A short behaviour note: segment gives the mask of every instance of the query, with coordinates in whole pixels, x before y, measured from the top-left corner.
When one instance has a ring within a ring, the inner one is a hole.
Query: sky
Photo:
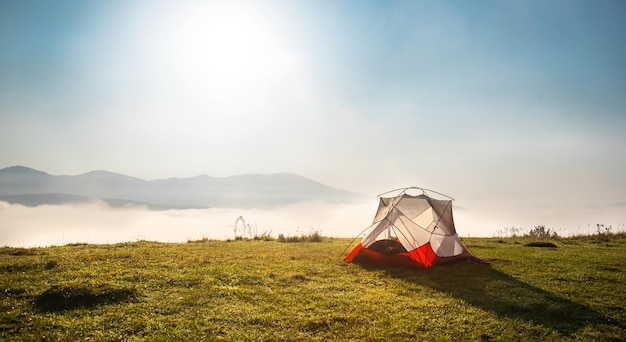
[[[622,1],[249,1],[66,1],[0,0],[0,167],[24,165],[53,174],[77,175],[94,170],[108,170],[148,180],[201,175],[226,176],[249,173],[293,172],[331,186],[373,196],[399,187],[420,186],[454,196],[460,209],[472,211],[476,221],[498,214],[513,226],[522,215],[539,224],[598,207],[621,208],[608,216],[576,217],[582,222],[605,219],[616,224],[626,222],[626,20],[626,4]]]

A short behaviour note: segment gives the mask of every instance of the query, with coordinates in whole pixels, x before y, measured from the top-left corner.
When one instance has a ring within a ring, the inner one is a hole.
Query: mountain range
[[[106,171],[94,171],[75,176],[55,175],[23,166],[12,166],[0,170],[0,200],[29,206],[88,202],[97,199],[102,200],[114,207],[122,207],[142,205],[152,209],[216,208],[266,208],[308,201],[321,201],[329,203],[350,203],[363,199],[363,195],[331,187],[304,177],[291,173],[259,174],[248,174],[226,177],[213,177],[204,175],[188,178],[172,178],[147,181],[142,179]]]

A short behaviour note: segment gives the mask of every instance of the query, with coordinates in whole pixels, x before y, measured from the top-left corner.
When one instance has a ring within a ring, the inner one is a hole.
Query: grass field
[[[428,269],[378,268],[344,263],[341,254],[351,240],[323,238],[322,242],[236,241],[199,241],[179,244],[147,242],[101,245],[78,244],[34,249],[0,248],[0,340],[150,340],[163,341],[186,340],[245,340],[282,341],[341,340],[392,341],[415,340],[442,341],[579,340],[626,341],[626,233],[616,234],[551,240],[557,248],[541,248],[524,246],[533,240],[522,238],[472,238],[465,241],[474,255],[491,261],[491,265],[477,265],[463,261]]]

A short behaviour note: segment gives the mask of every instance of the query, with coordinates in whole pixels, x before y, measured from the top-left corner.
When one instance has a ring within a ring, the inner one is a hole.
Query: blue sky
[[[464,199],[466,207],[486,208],[492,203],[512,210],[519,205],[595,206],[626,202],[626,22],[624,1],[73,1],[4,1],[0,1],[0,166],[25,165],[56,174],[78,174],[99,168],[147,179],[204,175],[225,176],[246,173],[294,172],[336,187],[373,195],[402,186],[424,186]]]

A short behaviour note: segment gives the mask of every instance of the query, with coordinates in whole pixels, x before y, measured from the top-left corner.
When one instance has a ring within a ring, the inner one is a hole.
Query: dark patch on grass
[[[34,249],[18,248],[13,248],[8,247],[4,248],[0,248],[0,254],[2,254],[14,256],[22,256],[37,255],[41,253]]]
[[[5,265],[1,267],[0,268],[0,273],[24,273],[32,270],[37,268],[38,265],[32,264],[15,264],[11,265]]]
[[[330,323],[324,320],[312,320],[307,322],[306,322],[304,326],[305,330],[311,331],[326,330],[330,327]]]
[[[3,295],[8,297],[15,296],[19,296],[25,293],[26,291],[26,290],[19,288],[7,288],[0,292]]]
[[[275,324],[274,323],[270,318],[261,317],[263,318],[252,318],[246,321],[246,324],[251,325],[253,325],[265,328],[271,327]]]
[[[166,284],[173,287],[188,288],[192,288],[198,285],[202,282],[200,279],[187,278],[172,278],[166,280]]]
[[[350,319],[342,317],[332,317],[325,319],[311,319],[306,321],[303,326],[305,330],[313,332],[322,331],[330,329],[333,325],[337,324],[344,325],[351,323]]]
[[[46,270],[50,270],[57,266],[58,262],[51,260],[44,263],[19,263],[7,265],[0,266],[0,273],[24,273],[28,272]]]
[[[534,247],[551,248],[557,248],[557,245],[553,244],[555,243],[547,242],[531,242],[526,244],[523,246],[530,247]]]
[[[48,260],[43,266],[44,269],[46,270],[50,270],[54,268],[58,265],[58,262],[54,260]]]
[[[292,276],[291,279],[297,281],[305,281],[309,280],[305,275],[301,274],[296,274]]]
[[[509,260],[502,259],[496,258],[485,258],[483,260],[489,263],[502,263],[509,264],[512,262]]]
[[[34,305],[36,310],[42,312],[58,312],[82,308],[89,308],[101,305],[112,304],[136,300],[137,296],[136,290],[129,288],[118,288],[107,285],[89,286],[85,285],[69,286],[58,286],[54,285],[35,298]]]
[[[14,317],[6,317],[1,320],[0,321],[0,333],[9,332],[17,332],[20,330],[19,327],[22,322],[18,319]]]

